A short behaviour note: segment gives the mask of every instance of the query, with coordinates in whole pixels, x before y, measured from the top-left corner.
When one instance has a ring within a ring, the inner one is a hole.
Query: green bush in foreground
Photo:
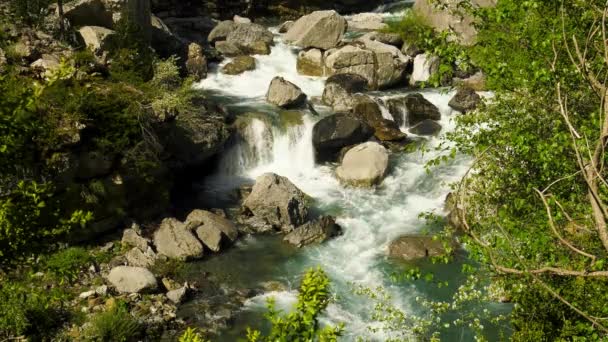
[[[89,328],[83,333],[87,341],[104,342],[121,342],[136,341],[141,334],[142,326],[132,317],[124,303],[120,303],[107,311],[97,314],[91,319]]]

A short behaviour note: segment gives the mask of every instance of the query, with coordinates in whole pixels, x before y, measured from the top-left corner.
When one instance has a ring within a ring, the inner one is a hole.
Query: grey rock
[[[207,61],[202,48],[199,44],[195,43],[191,43],[188,47],[188,58],[186,62],[186,68],[189,75],[193,77],[195,81],[199,81],[207,77],[208,68]]]
[[[303,48],[317,48],[325,50],[336,47],[342,39],[347,28],[347,21],[335,11],[316,11],[297,20],[284,36],[285,41]]]
[[[432,56],[428,54],[419,54],[414,58],[413,67],[413,71],[409,82],[411,86],[417,86],[422,83],[427,82],[437,73],[439,69],[440,61],[437,56]]]
[[[291,20],[285,22],[279,26],[278,32],[282,34],[288,32],[290,28],[294,26],[295,21],[291,21]]]
[[[218,52],[227,57],[230,57],[242,55],[242,53],[238,46],[232,43],[231,43],[224,41],[219,41],[215,43],[215,47]]]
[[[182,288],[175,290],[170,291],[166,293],[167,298],[173,302],[175,304],[181,304],[185,299],[187,295],[187,289],[186,287],[182,287]]]
[[[147,247],[143,250],[137,247],[134,247],[125,254],[125,257],[129,265],[133,266],[142,267],[149,267],[153,266],[156,260],[156,255],[151,248],[152,247]]]
[[[408,136],[402,132],[396,122],[384,118],[379,105],[374,99],[366,95],[357,94],[353,96],[354,102],[352,113],[357,117],[360,118],[373,128],[375,137],[382,141],[402,141]]]
[[[84,42],[85,46],[92,50],[92,51],[96,53],[100,53],[107,50],[111,38],[115,33],[113,30],[98,26],[83,26],[78,31]]]
[[[411,236],[403,236],[398,238],[389,245],[389,250],[388,252],[389,256],[407,261],[442,255],[446,252],[441,241],[435,240],[431,236],[415,235]]]
[[[360,13],[350,17],[348,21],[348,29],[351,31],[376,31],[383,30],[389,26],[383,22],[384,20],[382,14],[378,13]]]
[[[251,23],[247,24],[239,24],[227,35],[226,42],[233,44],[244,54],[270,54],[270,46],[273,45],[274,36],[268,29],[258,24]]]
[[[248,56],[237,56],[230,62],[223,67],[222,70],[223,73],[229,75],[237,75],[242,73],[246,71],[250,71],[255,70],[256,66],[256,61],[254,57]]]
[[[302,106],[306,103],[307,96],[302,91],[299,87],[281,77],[275,77],[271,82],[266,97],[268,102],[283,108],[292,108]]]
[[[95,296],[96,292],[95,290],[91,290],[89,291],[85,291],[87,292],[80,293],[79,298],[82,299],[87,299],[91,297]]]
[[[376,62],[374,53],[359,46],[351,45],[347,45],[338,49],[327,50],[324,55],[324,59],[327,75],[342,74],[356,74],[366,79],[370,88],[375,89],[376,87]]]
[[[322,76],[325,74],[324,65],[323,52],[319,49],[312,48],[314,49],[303,50],[299,52],[297,60],[297,69],[298,73],[302,75],[313,76]]]
[[[137,247],[143,251],[147,250],[149,244],[149,240],[141,236],[136,230],[137,229],[130,228],[123,231],[122,241],[121,239],[122,244],[134,247]]]
[[[238,16],[240,15],[236,15],[233,17],[233,21],[238,24],[248,24],[252,22],[251,19],[244,17]]]
[[[324,118],[317,122],[313,129],[313,145],[315,149],[316,160],[319,162],[335,160],[341,149],[345,147],[350,146],[364,142],[370,138],[373,134],[373,130],[363,121],[351,115],[343,113],[338,113]]]
[[[297,228],[285,236],[284,240],[298,247],[302,247],[306,245],[325,242],[331,238],[341,234],[341,227],[337,225],[334,218],[329,216],[324,216],[316,220],[305,224]]]
[[[209,34],[207,39],[210,44],[217,43],[215,42],[227,40],[228,35],[239,25],[232,20],[227,20],[219,23]]]
[[[99,296],[106,296],[108,292],[108,286],[106,285],[101,285],[95,289],[95,293]]]
[[[418,135],[427,136],[435,135],[439,134],[442,128],[440,124],[433,120],[426,119],[412,127],[408,130],[410,133]]]
[[[154,243],[158,252],[159,253],[173,259],[186,260],[199,258],[203,256],[203,247],[199,240],[194,235],[186,226],[185,224],[173,218],[167,218],[162,221],[159,229],[154,233]]]
[[[203,210],[193,210],[188,216],[185,222],[189,229],[194,229],[203,226],[209,226],[214,227],[220,231],[231,242],[235,242],[238,237],[238,231],[235,225],[230,221],[226,218],[211,212]]]
[[[107,279],[116,289],[118,291],[122,293],[136,293],[153,291],[158,288],[157,280],[154,276],[148,269],[140,267],[123,266],[119,266],[112,269],[109,274]]]
[[[323,103],[333,108],[337,112],[349,112],[353,110],[354,104],[353,94],[364,92],[368,90],[368,80],[361,76],[356,74],[344,73],[346,74],[337,74],[332,76],[327,79],[322,97]]]
[[[388,167],[388,151],[381,145],[375,142],[366,142],[352,148],[345,154],[341,164],[336,170],[336,176],[345,184],[354,186],[369,187],[380,183],[386,174]]]
[[[424,97],[422,94],[416,93],[399,98],[391,98],[386,101],[388,108],[396,123],[400,126],[407,125],[411,127],[427,119],[434,120],[441,120],[441,114],[438,108]]]
[[[459,111],[463,113],[473,110],[478,106],[481,101],[481,97],[473,89],[464,87],[458,90],[454,97],[450,101],[448,105],[452,108]]]
[[[285,231],[289,231],[303,224],[307,221],[309,210],[309,197],[286,178],[272,173],[266,173],[257,178],[251,193],[246,199],[243,204],[243,209],[256,218],[264,221],[274,228]]]

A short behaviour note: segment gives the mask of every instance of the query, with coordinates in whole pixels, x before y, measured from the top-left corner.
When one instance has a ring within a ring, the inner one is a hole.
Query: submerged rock
[[[419,123],[409,129],[409,132],[413,134],[427,136],[436,135],[440,133],[442,126],[437,122],[433,120],[426,119]]]
[[[313,76],[324,76],[324,64],[323,53],[320,49],[312,48],[314,49],[303,50],[299,52],[297,60],[297,69],[298,73],[302,75]]]
[[[431,236],[415,235],[410,236],[403,236],[398,238],[390,244],[388,254],[392,257],[408,261],[418,259],[443,255],[446,252],[441,241],[433,239]]]
[[[452,108],[463,113],[473,110],[478,106],[481,101],[481,97],[473,89],[464,87],[458,90],[454,97],[450,101],[448,105]]]
[[[341,234],[341,227],[337,225],[334,218],[330,216],[324,216],[316,220],[305,224],[297,228],[285,236],[284,240],[295,246],[300,247],[315,243],[321,243]]]
[[[272,173],[266,173],[257,178],[251,193],[246,199],[243,204],[244,211],[255,218],[264,222],[276,229],[288,232],[305,223],[308,219],[309,207],[309,197],[286,178]]]
[[[296,21],[284,36],[285,41],[303,48],[317,48],[325,50],[335,47],[342,39],[346,31],[347,25],[346,20],[335,11],[331,10],[329,11],[317,11],[302,17]]]
[[[231,61],[222,68],[222,73],[230,75],[237,75],[247,71],[255,70],[256,66],[256,61],[254,57],[248,56],[238,56]]]
[[[324,118],[317,122],[313,129],[313,145],[315,149],[316,159],[319,162],[335,160],[338,154],[342,148],[364,142],[370,138],[373,134],[373,130],[363,121],[349,114],[339,113]]]
[[[275,77],[271,82],[266,97],[268,102],[283,108],[292,108],[302,106],[306,103],[307,95],[303,93],[299,87],[281,77]]]
[[[388,151],[381,145],[375,142],[367,142],[356,146],[351,149],[345,154],[341,164],[336,170],[337,177],[343,182],[349,185],[369,187],[380,183],[386,174],[388,167]]]
[[[122,293],[136,293],[152,291],[157,289],[158,287],[157,281],[153,274],[147,269],[142,267],[119,266],[112,269],[109,274],[107,279],[116,289],[118,291]]]
[[[199,258],[203,256],[203,247],[201,243],[187,227],[186,224],[183,223],[174,218],[167,218],[162,221],[160,228],[154,233],[154,243],[158,252],[170,258],[184,260]]]

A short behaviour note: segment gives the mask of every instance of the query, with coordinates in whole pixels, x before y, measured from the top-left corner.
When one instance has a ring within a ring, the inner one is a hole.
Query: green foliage
[[[179,337],[179,342],[205,342],[208,340],[205,340],[199,332],[194,328],[190,328],[190,327]]]
[[[37,25],[41,23],[41,22],[47,14],[49,5],[52,3],[52,0],[10,0],[10,5],[12,10],[16,17],[28,25]]]
[[[64,295],[56,289],[50,290],[45,289],[40,286],[35,286],[28,282],[15,282],[4,280],[0,283],[0,337],[4,338],[8,338],[20,336],[37,337],[50,336],[52,331],[57,329],[62,318],[61,301],[65,299]]]
[[[320,269],[311,269],[305,274],[300,286],[297,305],[295,311],[286,315],[282,315],[280,311],[276,311],[273,299],[269,300],[267,317],[272,326],[270,333],[264,337],[260,331],[248,329],[247,337],[250,342],[273,341],[326,341],[324,342],[336,341],[341,334],[342,326],[334,327],[329,326],[324,328],[320,327],[318,320],[319,315],[326,309],[331,300],[330,286],[330,282],[324,271]]]
[[[125,303],[118,303],[116,306],[104,312],[99,313],[92,317],[89,326],[84,333],[84,335],[88,341],[105,342],[120,342],[137,341],[140,336],[142,328],[140,324],[131,316]]]
[[[77,278],[81,270],[83,270],[93,259],[93,258],[89,251],[81,247],[71,247],[52,254],[46,261],[46,269],[62,282],[65,281],[72,282]]]

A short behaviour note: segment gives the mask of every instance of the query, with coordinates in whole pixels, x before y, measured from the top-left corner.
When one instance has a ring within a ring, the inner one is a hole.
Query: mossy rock
[[[246,71],[250,71],[255,70],[256,66],[256,61],[254,57],[248,56],[239,56],[234,58],[231,62],[225,65],[222,69],[222,73],[229,75],[237,75],[242,73]]]
[[[279,112],[278,116],[279,126],[282,131],[285,131],[294,126],[300,126],[304,124],[303,116],[305,115],[302,111],[294,110],[287,110]]]

